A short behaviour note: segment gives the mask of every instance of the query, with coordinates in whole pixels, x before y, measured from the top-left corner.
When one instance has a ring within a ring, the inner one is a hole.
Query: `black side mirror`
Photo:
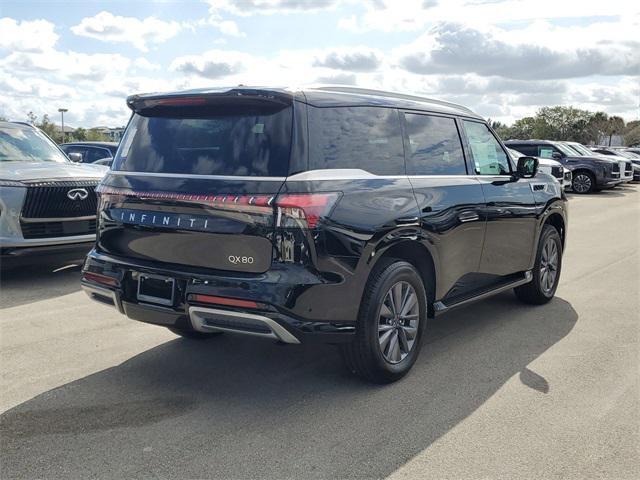
[[[564,157],[563,156],[561,153],[557,152],[553,152],[552,155],[552,159],[556,160],[560,160]]]
[[[535,157],[524,156],[519,158],[517,164],[517,174],[519,178],[531,178],[535,176],[538,170],[538,159]]]

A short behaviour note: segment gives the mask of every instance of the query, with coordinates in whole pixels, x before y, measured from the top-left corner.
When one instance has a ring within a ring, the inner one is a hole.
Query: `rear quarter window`
[[[405,173],[403,144],[398,111],[390,108],[362,107],[346,107],[324,108],[309,107],[309,169],[361,169],[376,175],[401,175]]]

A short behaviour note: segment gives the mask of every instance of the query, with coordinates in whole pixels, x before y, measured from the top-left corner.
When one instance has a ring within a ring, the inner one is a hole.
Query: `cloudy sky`
[[[355,85],[421,94],[465,104],[484,116],[510,123],[544,105],[564,104],[621,115],[628,121],[640,116],[640,3],[629,0],[584,1],[548,0],[159,0],[0,0],[0,116],[23,121],[29,111],[58,118],[57,108],[68,107],[67,122],[74,126],[123,125],[129,117],[124,98],[133,93],[237,84],[291,86],[322,83]]]

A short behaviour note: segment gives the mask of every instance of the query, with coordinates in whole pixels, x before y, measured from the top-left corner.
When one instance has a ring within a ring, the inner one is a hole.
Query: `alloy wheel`
[[[583,174],[578,174],[573,180],[573,189],[578,193],[586,193],[591,189],[592,185],[592,181],[589,175]]]
[[[382,354],[389,363],[395,364],[401,362],[411,351],[415,343],[418,331],[419,317],[420,310],[418,296],[415,290],[408,282],[400,281],[391,286],[385,296],[379,311],[378,330],[379,347]]]
[[[559,253],[557,245],[553,238],[548,238],[543,247],[540,265],[540,286],[545,294],[550,294],[552,291],[555,285],[558,273],[559,257]]]

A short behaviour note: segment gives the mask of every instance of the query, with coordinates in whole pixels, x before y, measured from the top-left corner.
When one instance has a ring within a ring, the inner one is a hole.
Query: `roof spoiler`
[[[256,89],[241,88],[224,91],[201,91],[164,94],[160,93],[131,95],[127,99],[127,105],[133,112],[141,114],[145,113],[150,114],[175,108],[219,107],[232,106],[269,105],[275,109],[281,109],[291,105],[294,97],[285,93]]]

